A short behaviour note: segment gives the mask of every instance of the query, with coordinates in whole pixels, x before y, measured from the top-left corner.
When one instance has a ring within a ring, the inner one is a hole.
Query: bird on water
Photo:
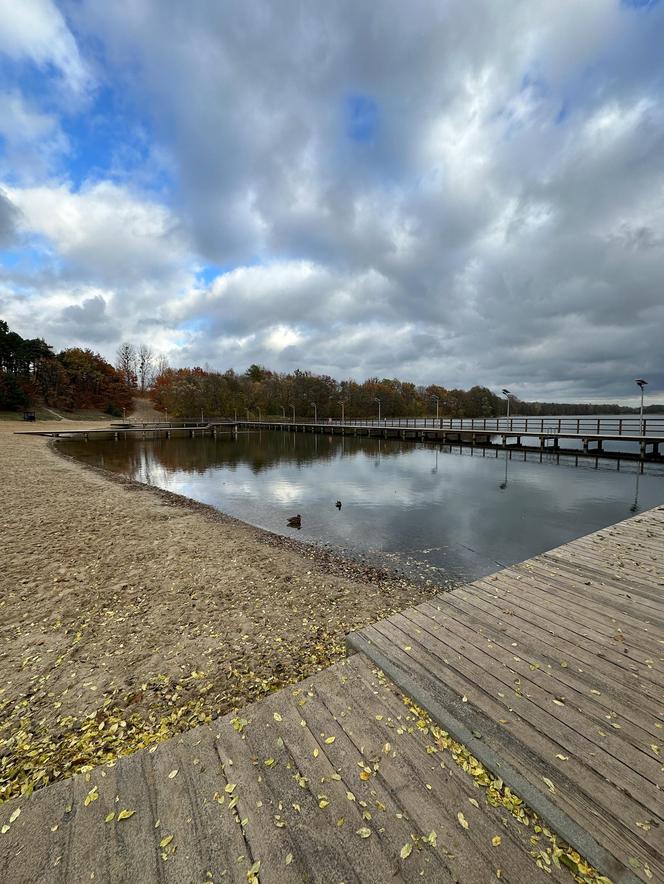
[[[337,509],[341,509],[342,505],[341,501],[337,500],[335,505]]]
[[[288,518],[287,523],[289,527],[300,529],[301,527],[301,515],[297,514],[296,516]]]

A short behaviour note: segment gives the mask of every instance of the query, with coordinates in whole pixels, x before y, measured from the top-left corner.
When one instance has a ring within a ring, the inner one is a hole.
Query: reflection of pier
[[[525,418],[524,419],[463,421],[446,420],[401,419],[377,421],[316,422],[284,421],[240,421],[237,426],[250,429],[265,428],[274,430],[388,438],[416,441],[434,441],[443,444],[455,444],[463,446],[578,454],[597,457],[637,459],[644,461],[661,461],[660,445],[664,444],[664,420],[654,419],[644,423],[645,432],[641,433],[639,427],[626,419],[585,422],[580,419],[551,421]],[[613,450],[604,449],[605,443],[613,443]]]

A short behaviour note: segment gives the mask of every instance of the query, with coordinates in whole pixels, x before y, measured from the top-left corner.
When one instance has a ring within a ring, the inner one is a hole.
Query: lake
[[[649,466],[639,475],[637,463],[623,463],[619,472],[614,462],[579,459],[561,457],[560,462],[515,452],[509,460],[503,451],[472,449],[388,440],[284,432],[259,431],[230,436],[144,440],[61,440],[60,449],[84,462],[196,500],[256,526],[305,541],[323,543],[351,557],[401,570],[410,576],[442,583],[472,580],[650,508],[664,502],[664,470],[661,465]],[[288,528],[287,518],[301,514],[302,530]]]

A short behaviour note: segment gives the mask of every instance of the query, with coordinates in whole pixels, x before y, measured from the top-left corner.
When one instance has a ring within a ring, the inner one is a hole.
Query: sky
[[[645,377],[655,398],[664,384],[664,0],[416,0],[244,1],[210,0],[0,0],[0,316],[25,337],[43,337],[57,348],[86,345],[112,360],[120,341],[146,342],[173,364],[242,370],[255,361],[282,372],[299,368],[346,378],[391,377],[446,386],[508,388],[523,399],[635,402],[637,377]]]

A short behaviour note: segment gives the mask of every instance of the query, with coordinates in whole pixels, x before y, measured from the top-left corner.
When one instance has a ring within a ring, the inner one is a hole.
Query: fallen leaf
[[[178,773],[178,769],[174,769],[168,774],[168,778],[171,779],[175,778]]]
[[[278,722],[280,722],[283,720],[281,714],[277,712],[276,711],[273,715],[274,720]]]
[[[117,817],[118,821],[127,819],[131,817],[135,814],[134,810],[123,809],[119,812]]]
[[[412,842],[408,842],[401,848],[400,855],[401,859],[405,859],[409,857],[412,852],[412,846],[413,848]]]
[[[550,792],[555,793],[555,787],[552,781],[546,777],[542,777],[542,778],[544,782],[547,786]]]
[[[170,844],[173,839],[174,835],[171,835],[164,837],[159,843],[160,848],[164,848]]]
[[[457,815],[458,820],[460,824],[464,829],[468,829],[469,828],[469,824],[464,815],[461,811]]]
[[[502,841],[502,839],[500,835],[494,835],[491,840],[494,847],[496,847],[500,845]]]
[[[11,815],[9,819],[9,823],[11,824],[20,816],[21,812],[21,808],[16,808]]]
[[[360,836],[362,838],[366,838],[370,837],[371,833],[371,830],[367,827],[362,827],[357,830],[356,829],[356,834]]]
[[[329,745],[335,742],[335,736],[329,736],[329,737],[325,739],[325,743]]]

